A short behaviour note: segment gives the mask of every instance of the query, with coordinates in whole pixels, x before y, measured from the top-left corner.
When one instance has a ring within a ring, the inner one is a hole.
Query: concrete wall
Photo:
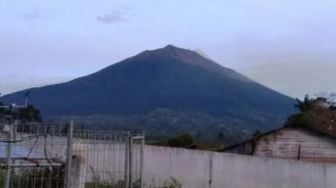
[[[146,183],[158,182],[162,182],[170,178],[175,178],[182,183],[183,187],[190,188],[201,188],[205,187],[220,188],[336,188],[336,166],[318,163],[302,162],[278,159],[262,158],[258,157],[224,153],[220,153],[192,150],[152,146],[146,146],[145,151],[145,173],[144,175]]]
[[[289,188],[336,188],[336,165],[323,163],[318,163],[268,158],[225,153],[221,153],[193,150],[153,146],[145,146],[144,169],[144,179],[147,186],[160,185],[169,179],[173,178],[182,184],[184,188]],[[74,172],[79,177],[73,179],[78,183],[73,183],[83,187],[84,183],[92,180],[92,168],[104,178],[109,179],[112,177],[116,180],[123,179],[125,158],[125,144],[116,144],[96,142],[80,142],[73,145],[74,163]],[[64,156],[63,147],[65,146],[65,142],[61,140],[48,149],[56,155],[57,150],[59,156]],[[134,167],[139,165],[139,147],[135,147],[135,153]],[[30,143],[27,146],[35,143]]]
[[[266,158],[234,154],[202,151],[164,147],[152,146],[145,146],[144,177],[145,187],[151,187],[161,185],[165,182],[173,178],[182,184],[184,188],[336,188],[336,165],[289,160]],[[114,164],[124,164],[124,157],[114,157],[116,151],[124,151],[116,148],[123,146],[111,145],[107,148],[96,143],[93,147],[96,148],[87,150],[87,146],[81,146],[86,149],[83,164],[85,169],[92,167],[98,172],[107,171],[112,172],[116,171]],[[86,181],[90,181],[91,175],[87,174],[81,174],[80,177],[87,176]],[[75,153],[80,154],[77,147]],[[104,155],[98,154],[103,151]],[[85,173],[90,173],[87,169]],[[104,156],[103,158],[98,156]]]
[[[97,181],[97,178],[103,182],[108,182],[112,184],[115,184],[125,179],[125,161],[126,149],[125,144],[120,144],[103,141],[98,141],[84,142],[80,141],[73,144],[73,151],[71,176],[72,180],[72,188],[84,188],[86,183],[93,182]],[[133,175],[135,179],[139,179],[139,169],[136,174]],[[139,159],[135,156],[133,162],[138,161],[134,164],[139,164]],[[139,166],[134,165],[135,168],[139,168]]]

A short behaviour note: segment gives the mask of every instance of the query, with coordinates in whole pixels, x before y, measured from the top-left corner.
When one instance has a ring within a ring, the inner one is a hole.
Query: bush
[[[175,147],[187,147],[192,145],[193,144],[193,140],[192,136],[191,136],[188,134],[180,134],[182,135],[178,135],[168,140],[168,146]]]

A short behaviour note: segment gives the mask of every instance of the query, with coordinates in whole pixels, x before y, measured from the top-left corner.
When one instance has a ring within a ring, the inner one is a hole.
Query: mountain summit
[[[40,109],[45,119],[68,117],[105,117],[114,122],[116,116],[121,127],[131,125],[129,129],[139,129],[139,127],[157,134],[155,127],[160,127],[159,131],[166,130],[170,133],[186,132],[191,131],[196,134],[194,128],[201,136],[202,134],[198,128],[210,130],[213,126],[216,131],[220,129],[238,129],[242,131],[252,132],[256,130],[268,130],[280,126],[289,114],[293,112],[292,106],[294,101],[290,98],[257,83],[231,69],[223,67],[193,51],[188,50],[169,45],[161,49],[146,51],[108,67],[93,74],[73,80],[69,82],[55,85],[29,89],[33,103],[36,107]],[[0,100],[9,103],[22,101],[26,91],[22,91],[4,96]],[[106,127],[110,121],[104,121]]]
[[[232,69],[226,68],[220,65],[215,62],[204,57],[200,54],[194,51],[176,47],[172,45],[168,45],[163,48],[158,49],[154,50],[149,50],[145,51],[134,57],[132,58],[141,59],[145,59],[146,58],[155,56],[166,57],[174,58],[179,61],[185,63],[193,65],[198,66],[217,72],[222,72],[226,74],[229,76],[233,74],[239,78],[244,80],[246,81],[249,79],[244,78],[240,75],[239,74],[235,74]]]

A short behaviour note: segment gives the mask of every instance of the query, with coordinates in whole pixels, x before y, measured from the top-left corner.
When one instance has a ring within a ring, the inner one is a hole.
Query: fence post
[[[144,153],[145,137],[145,131],[142,132],[141,146],[141,150],[140,163],[140,188],[143,188],[143,180],[144,164]]]
[[[6,176],[4,188],[9,188],[11,176],[12,166],[11,168],[12,160],[11,156],[12,150],[12,146],[13,134],[14,134],[13,132],[16,126],[14,126],[18,123],[17,120],[15,120],[14,125],[9,125],[8,128],[8,136],[7,151],[7,157]]]
[[[209,185],[209,188],[213,187],[212,186],[213,178],[213,154],[210,154],[209,157],[209,183],[208,181]]]
[[[129,156],[129,144],[130,136],[130,132],[127,132],[126,138],[125,142],[126,140],[125,149],[125,178],[124,176],[125,182],[125,188],[128,188],[128,180],[129,176],[128,172],[129,166],[128,168],[129,162],[128,164]]]
[[[70,179],[71,175],[72,159],[72,150],[73,134],[73,130],[74,122],[75,121],[71,120],[68,128],[67,135],[67,151],[66,168],[64,180],[65,188],[69,188],[71,187],[71,183]]]
[[[129,188],[132,188],[133,186],[132,174],[133,168],[133,150],[132,152],[133,148],[133,139],[132,134],[129,138],[129,150],[128,148],[129,152],[129,171],[128,169],[129,175]]]

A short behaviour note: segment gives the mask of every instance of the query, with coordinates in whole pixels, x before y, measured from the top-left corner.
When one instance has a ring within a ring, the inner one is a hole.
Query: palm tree
[[[302,101],[299,99],[298,98],[296,99],[297,103],[298,104],[293,105],[297,108],[302,112],[305,112],[309,110],[313,107],[315,99],[314,101],[314,99],[310,99],[308,95],[307,94],[304,98],[304,100]]]

